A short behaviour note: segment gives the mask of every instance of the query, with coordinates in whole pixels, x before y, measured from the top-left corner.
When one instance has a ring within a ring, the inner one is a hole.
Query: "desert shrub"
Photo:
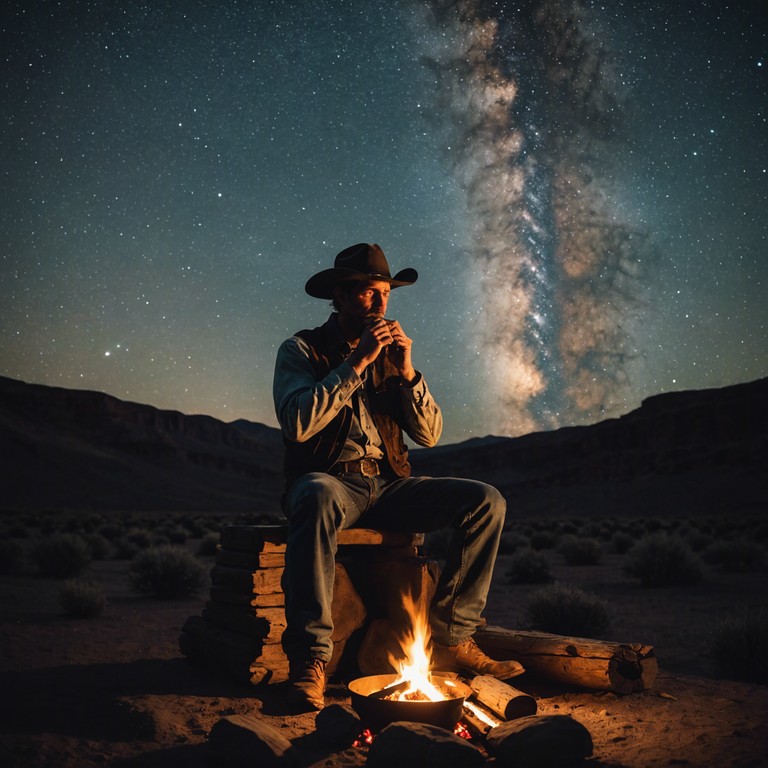
[[[535,550],[554,549],[557,539],[557,535],[553,531],[545,530],[536,530],[529,536],[530,547]]]
[[[218,533],[209,532],[202,537],[197,549],[197,554],[203,556],[212,556],[216,554],[218,547],[220,536]]]
[[[118,522],[105,522],[98,530],[99,534],[108,540],[113,542],[123,536],[125,532],[124,526]]]
[[[663,533],[655,533],[645,537],[635,544],[628,554],[628,560],[623,569],[627,575],[640,579],[642,585],[648,587],[657,587],[697,583],[701,581],[702,575],[701,562],[681,538]]]
[[[113,546],[113,559],[122,561],[125,560],[131,560],[141,551],[140,547],[137,545],[126,536],[122,536],[114,541]]]
[[[136,555],[130,566],[130,577],[133,588],[145,595],[168,599],[188,596],[195,593],[205,582],[206,570],[202,563],[196,559],[194,555],[187,550],[176,546],[160,546],[141,551]]]
[[[22,521],[15,520],[10,523],[7,530],[7,536],[12,538],[25,539],[30,538],[33,526]]]
[[[151,532],[144,528],[135,528],[130,530],[125,534],[125,538],[136,546],[139,550],[144,549],[148,549],[153,543],[153,538]]]
[[[187,530],[181,526],[175,525],[173,526],[168,526],[164,527],[157,532],[166,539],[167,539],[169,543],[176,544],[182,544],[186,542],[189,535]]]
[[[768,609],[763,606],[758,609],[744,609],[739,613],[727,617],[716,627],[711,649],[711,653],[720,673],[731,679],[768,685]]]
[[[758,571],[762,568],[766,553],[764,547],[760,544],[752,541],[741,539],[726,542],[714,542],[702,552],[702,558],[705,562],[726,571],[737,572],[751,572]]]
[[[602,548],[598,541],[592,538],[584,538],[571,535],[566,535],[561,538],[557,546],[557,551],[564,559],[568,565],[593,565],[599,563],[602,557]]]
[[[692,530],[684,534],[683,537],[693,552],[701,552],[707,549],[712,544],[714,540],[711,535],[696,530]]]
[[[210,530],[203,519],[197,518],[193,519],[189,518],[185,518],[182,520],[182,524],[187,533],[190,538],[203,538]]]
[[[624,554],[628,552],[636,542],[636,540],[631,534],[621,531],[617,531],[612,537],[610,541],[610,547],[613,552],[617,554]]]
[[[33,558],[41,575],[56,578],[72,578],[78,576],[87,568],[91,561],[91,551],[85,539],[77,534],[67,533],[55,533],[41,540],[33,549]]]
[[[513,532],[505,532],[501,538],[499,548],[499,554],[503,555],[507,554],[511,554],[521,548],[529,546],[529,541],[527,537]]]
[[[549,560],[546,555],[529,547],[525,547],[516,551],[511,557],[505,573],[508,582],[521,584],[544,583],[552,580],[551,567]]]
[[[60,603],[66,614],[75,618],[89,618],[98,616],[102,614],[107,603],[105,591],[101,583],[80,579],[66,581],[60,588],[59,593]]]
[[[99,533],[91,533],[84,536],[91,552],[92,560],[106,560],[110,558],[112,553],[112,546],[109,540]]]
[[[23,571],[25,559],[25,553],[23,545],[14,539],[0,539],[0,574],[18,574]]]
[[[560,521],[557,527],[558,533],[562,535],[571,534],[575,535],[579,533],[580,527],[578,523],[572,520]]]
[[[599,638],[607,632],[611,625],[610,609],[607,603],[595,595],[586,592],[572,585],[557,582],[541,588],[532,594],[527,607],[527,614],[533,629],[556,634],[582,637]]]

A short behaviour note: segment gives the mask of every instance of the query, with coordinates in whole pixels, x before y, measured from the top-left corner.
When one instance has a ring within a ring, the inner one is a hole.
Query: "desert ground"
[[[29,572],[0,575],[2,714],[0,730],[0,764],[9,768],[90,768],[94,766],[211,766],[208,734],[215,723],[228,714],[257,712],[295,744],[294,764],[305,768],[365,766],[366,748],[352,747],[339,751],[323,743],[314,729],[315,714],[286,715],[281,685],[250,687],[189,664],[178,649],[179,630],[190,615],[200,615],[208,596],[205,588],[185,599],[161,600],[138,596],[128,581],[128,560],[94,560],[88,575],[104,584],[109,604],[98,618],[72,619],[63,614],[58,595],[60,581]],[[716,623],[737,607],[757,610],[768,603],[767,571],[745,573],[707,569],[700,584],[645,589],[622,572],[623,555],[607,552],[598,565],[571,566],[550,552],[554,578],[601,596],[612,608],[610,640],[652,644],[661,669],[651,690],[627,695],[566,688],[524,676],[514,679],[515,687],[536,697],[540,714],[569,714],[591,732],[595,752],[586,764],[608,768],[648,768],[652,766],[768,766],[768,686],[725,679],[709,654]],[[486,612],[487,623],[514,629],[526,629],[526,605],[536,585],[509,583],[506,577],[510,553],[498,558]],[[326,703],[350,703],[344,680],[330,685]],[[194,551],[198,542],[192,537],[185,545]],[[212,565],[212,556],[199,556],[204,563]]]

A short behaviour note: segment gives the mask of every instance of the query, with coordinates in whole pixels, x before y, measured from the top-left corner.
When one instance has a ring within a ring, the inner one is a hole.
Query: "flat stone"
[[[366,762],[367,768],[424,768],[428,766],[451,766],[451,768],[484,768],[486,761],[485,756],[469,742],[438,726],[403,721],[391,723],[379,732],[370,746]]]
[[[593,744],[591,734],[583,725],[567,715],[533,715],[505,722],[489,731],[486,740],[487,748],[494,758],[497,766],[526,766],[526,768],[561,768],[578,765],[593,753]]]
[[[292,743],[276,729],[258,716],[251,714],[238,714],[222,718],[213,726],[209,734],[208,745],[211,756],[215,758],[212,764],[237,768],[241,766],[251,768],[257,764],[260,768],[285,768],[293,763],[291,748]]]
[[[319,712],[315,720],[315,725],[318,735],[326,744],[341,749],[349,747],[358,737],[363,729],[361,719],[351,706],[339,704],[331,704]]]

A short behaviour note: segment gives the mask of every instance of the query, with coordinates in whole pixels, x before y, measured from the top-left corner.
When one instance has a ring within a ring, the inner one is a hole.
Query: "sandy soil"
[[[224,715],[257,711],[295,744],[296,764],[305,768],[364,766],[366,750],[353,747],[337,753],[322,743],[314,731],[314,714],[285,715],[281,685],[249,689],[189,665],[178,649],[179,630],[189,615],[200,615],[206,599],[205,591],[192,600],[158,601],[135,596],[128,585],[127,562],[104,561],[93,565],[93,575],[105,583],[110,604],[98,619],[74,620],[61,615],[57,581],[27,575],[0,577],[2,703],[0,763],[7,768],[89,768],[93,766],[208,766],[207,736],[213,725]],[[654,766],[768,766],[768,687],[716,679],[707,651],[714,620],[738,604],[766,605],[766,574],[718,575],[695,587],[645,591],[621,576],[618,561],[609,557],[603,565],[577,568],[558,565],[555,575],[599,594],[616,607],[611,640],[653,644],[662,669],[652,690],[627,696],[557,688],[522,676],[514,686],[537,697],[539,713],[570,714],[588,728],[594,741],[593,766],[643,768]],[[504,559],[500,557],[487,611],[488,623],[524,628],[524,607],[533,587],[510,586],[504,582]],[[330,687],[327,702],[349,703],[345,686],[341,682]]]

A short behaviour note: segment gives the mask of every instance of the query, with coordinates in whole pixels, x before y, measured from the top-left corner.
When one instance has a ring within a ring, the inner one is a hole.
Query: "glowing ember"
[[[482,710],[470,702],[465,700],[464,707],[472,713],[477,718],[492,728],[499,726],[500,722],[489,716]]]

